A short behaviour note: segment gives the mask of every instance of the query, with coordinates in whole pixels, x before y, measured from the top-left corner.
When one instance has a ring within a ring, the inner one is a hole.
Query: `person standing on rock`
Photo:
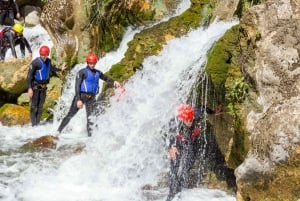
[[[99,81],[100,79],[106,82],[110,85],[116,87],[116,88],[121,87],[120,83],[110,78],[105,75],[100,71],[94,68],[98,60],[96,55],[90,52],[86,57],[87,66],[79,71],[76,77],[75,84],[75,95],[68,113],[63,119],[57,131],[60,133],[73,117],[83,106],[85,104],[86,108],[87,124],[87,130],[89,138],[92,134],[92,130],[91,128],[93,124],[89,117],[95,112],[96,100],[96,95],[99,89]]]
[[[30,105],[30,117],[32,126],[37,126],[40,122],[42,114],[44,102],[46,97],[47,85],[49,82],[51,72],[59,72],[65,70],[66,66],[65,63],[61,68],[61,69],[56,67],[51,64],[51,59],[49,58],[50,50],[48,46],[41,46],[39,50],[40,56],[36,58],[31,62],[27,77],[28,91],[28,95],[30,98],[31,107]]]

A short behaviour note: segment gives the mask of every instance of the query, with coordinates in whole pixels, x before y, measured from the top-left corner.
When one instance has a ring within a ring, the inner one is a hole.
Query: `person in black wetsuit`
[[[45,101],[47,88],[47,84],[49,83],[50,76],[50,72],[57,72],[62,71],[66,68],[65,63],[60,70],[56,67],[51,64],[51,59],[47,57],[49,56],[50,50],[48,46],[41,46],[39,50],[40,56],[36,58],[31,62],[27,77],[28,90],[28,94],[30,98],[31,105],[30,110],[30,118],[33,127],[39,125],[41,118],[43,107]]]
[[[5,17],[8,17],[8,24],[6,25],[13,26],[14,24],[14,18],[17,17],[15,18],[19,19],[21,15],[20,14],[19,7],[16,1],[17,0],[0,0],[0,25],[4,25],[5,19]],[[15,14],[16,11],[16,16]]]
[[[187,104],[181,104],[177,109],[177,117],[180,121],[177,132],[176,136],[172,135],[170,136],[169,143],[168,153],[170,160],[169,187],[169,193],[166,201],[171,201],[175,196],[179,192],[181,192],[182,188],[187,188],[191,185],[190,176],[190,171],[192,168],[199,153],[201,144],[199,143],[201,137],[200,133],[204,130],[204,125],[200,124],[204,121],[199,120],[202,113],[213,114],[217,113],[213,110],[203,106],[195,108]],[[174,126],[170,128],[174,129]],[[173,120],[173,125],[175,122]]]
[[[59,134],[73,117],[83,106],[85,104],[86,108],[87,120],[87,128],[88,136],[90,137],[92,133],[92,128],[93,123],[91,121],[89,117],[97,111],[94,111],[96,104],[96,94],[98,93],[99,85],[99,79],[101,79],[109,84],[115,87],[121,87],[120,83],[106,76],[100,71],[94,68],[98,60],[97,56],[93,53],[86,55],[87,66],[79,71],[76,77],[75,86],[75,95],[68,113],[63,119],[58,129]]]
[[[32,59],[32,51],[28,41],[27,40],[23,35],[23,31],[24,29],[22,25],[18,23],[17,23],[12,27],[7,27],[2,30],[3,31],[3,35],[1,39],[0,40],[0,60],[4,60],[8,49],[11,48],[12,56],[15,58],[17,58],[16,49],[14,48],[18,45],[20,45],[21,55],[22,53],[21,58],[24,58],[25,56],[25,46],[29,53],[29,59]]]

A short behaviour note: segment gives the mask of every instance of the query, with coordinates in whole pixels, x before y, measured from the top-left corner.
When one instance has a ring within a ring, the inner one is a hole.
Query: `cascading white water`
[[[206,60],[206,53],[215,41],[224,34],[226,30],[237,23],[236,21],[214,23],[205,30],[200,28],[191,32],[186,36],[169,41],[161,53],[157,56],[148,57],[143,64],[143,69],[138,72],[124,85],[126,90],[120,97],[112,97],[110,101],[111,105],[99,116],[94,118],[97,125],[94,129],[92,138],[87,138],[85,113],[83,108],[70,122],[60,137],[57,150],[52,150],[35,153],[20,153],[8,150],[15,150],[30,139],[50,133],[57,129],[61,116],[67,112],[74,94],[74,74],[85,65],[78,65],[71,73],[68,82],[70,86],[65,88],[57,108],[54,112],[55,122],[32,128],[30,125],[22,126],[7,127],[0,125],[1,150],[8,152],[0,158],[0,200],[11,201],[121,201],[140,201],[147,200],[142,189],[144,185],[149,184],[156,187],[168,170],[168,162],[165,144],[160,132],[162,128],[174,116],[177,105],[185,101],[187,95],[196,79],[197,74],[201,69]],[[214,200],[223,201],[232,201],[236,199],[221,191],[198,188],[182,191],[181,196],[182,201]],[[109,54],[98,62],[97,68],[105,72],[111,64],[117,62],[123,55],[126,48],[126,41],[131,39],[135,32],[129,29],[119,51]],[[60,148],[66,145],[73,145],[79,142],[87,145],[84,151],[76,154]],[[157,201],[163,201],[167,194],[167,189],[159,189]]]

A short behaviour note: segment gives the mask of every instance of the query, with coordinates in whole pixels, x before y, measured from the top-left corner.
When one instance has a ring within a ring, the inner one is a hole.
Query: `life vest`
[[[80,88],[80,92],[87,93],[96,94],[98,92],[99,84],[100,75],[99,71],[96,71],[96,73],[93,73],[87,66],[85,70],[86,70],[87,76],[82,82]]]
[[[40,62],[42,67],[41,68],[41,69],[36,71],[35,74],[35,80],[40,81],[45,81],[49,79],[50,73],[50,60],[48,57],[45,63],[41,58],[40,56],[39,58],[38,58]]]
[[[194,128],[194,129],[191,134],[190,137],[191,140],[195,140],[200,133],[200,129],[198,127]],[[177,134],[176,136],[177,140],[181,141],[182,142],[186,142],[188,139],[188,137],[183,134]]]

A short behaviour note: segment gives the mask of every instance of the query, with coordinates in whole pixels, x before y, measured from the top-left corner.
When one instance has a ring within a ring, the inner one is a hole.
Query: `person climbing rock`
[[[25,56],[25,46],[29,53],[29,59],[32,59],[32,51],[28,41],[27,40],[23,35],[23,31],[24,29],[22,25],[22,24],[17,23],[12,26],[14,27],[7,27],[2,30],[0,34],[0,60],[4,60],[8,49],[11,48],[12,56],[17,59],[16,49],[14,48],[18,45],[20,45],[21,55],[22,53],[21,57],[24,58]]]
[[[63,119],[57,131],[58,131],[59,135],[65,127],[78,111],[85,105],[86,109],[87,123],[87,130],[89,138],[92,134],[92,127],[93,123],[89,117],[95,113],[96,103],[96,95],[99,89],[99,81],[100,79],[108,83],[108,84],[117,88],[121,86],[119,82],[113,80],[105,75],[100,71],[94,68],[98,60],[97,55],[91,53],[86,56],[86,60],[87,66],[79,71],[76,77],[75,84],[75,95],[72,102],[68,113]]]

